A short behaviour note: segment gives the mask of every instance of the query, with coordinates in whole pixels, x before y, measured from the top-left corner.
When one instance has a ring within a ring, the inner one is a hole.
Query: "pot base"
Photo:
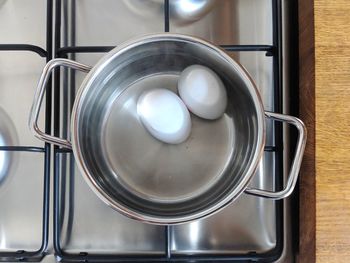
[[[135,82],[127,88],[113,100],[109,112],[102,128],[104,131],[101,142],[105,151],[105,159],[109,162],[108,166],[115,179],[129,191],[142,198],[153,202],[172,203],[187,201],[204,193],[214,185],[225,172],[228,162],[232,158],[234,141],[235,140],[233,122],[226,114],[217,120],[212,121],[203,119],[191,114],[192,125],[191,134],[185,142],[177,145],[166,144],[154,138],[144,127],[141,122],[136,110],[138,98],[144,91],[159,88],[165,88],[177,93],[177,82],[180,72],[176,73],[161,73],[145,77]]]

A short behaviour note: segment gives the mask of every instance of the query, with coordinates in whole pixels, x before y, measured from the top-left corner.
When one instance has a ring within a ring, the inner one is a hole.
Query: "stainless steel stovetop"
[[[290,208],[289,201],[273,201],[243,194],[236,202],[214,216],[187,224],[169,227],[143,224],[124,217],[102,203],[87,186],[74,163],[72,153],[63,149],[51,148],[33,137],[27,126],[27,120],[39,76],[46,61],[54,57],[68,57],[93,66],[110,48],[136,36],[167,30],[201,37],[225,48],[230,55],[246,67],[259,88],[266,110],[287,113],[288,74],[285,73],[288,66],[288,40],[284,31],[288,24],[287,10],[289,0],[179,0],[125,0],[121,1],[105,0],[0,0],[0,221],[0,261],[15,261],[32,260],[50,262],[62,259],[66,261],[115,261],[119,259],[145,261],[190,260],[207,261],[226,260],[230,261],[259,260],[263,259],[274,262],[292,262]],[[46,101],[46,112],[41,113],[40,126],[69,138],[69,111],[76,92],[85,74],[62,71],[56,74],[52,85],[53,91]],[[284,167],[288,166],[288,138],[286,133],[269,121],[267,127],[267,145],[263,160],[252,183],[256,187],[274,190],[285,177]],[[34,46],[8,45],[13,44],[29,44]]]

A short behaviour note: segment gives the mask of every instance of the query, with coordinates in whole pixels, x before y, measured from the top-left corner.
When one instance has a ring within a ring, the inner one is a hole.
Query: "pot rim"
[[[244,67],[229,56],[225,51],[210,43],[202,39],[196,37],[180,34],[166,33],[155,34],[147,35],[129,40],[113,49],[104,56],[92,69],[85,78],[77,92],[72,111],[71,125],[72,143],[72,148],[77,165],[85,180],[96,195],[105,203],[129,218],[135,219],[147,223],[161,225],[178,224],[187,222],[206,217],[224,208],[234,201],[245,190],[255,173],[262,156],[265,144],[266,131],[265,128],[265,113],[259,92],[254,82]],[[252,98],[257,114],[257,126],[258,128],[257,141],[252,160],[249,168],[235,188],[226,196],[222,200],[202,211],[199,211],[191,214],[174,217],[168,217],[143,214],[130,209],[109,196],[96,182],[85,164],[78,138],[79,136],[79,114],[87,92],[96,78],[115,57],[135,47],[146,43],[155,42],[162,40],[174,40],[194,43],[203,45],[215,52],[230,64],[239,74],[246,85]]]

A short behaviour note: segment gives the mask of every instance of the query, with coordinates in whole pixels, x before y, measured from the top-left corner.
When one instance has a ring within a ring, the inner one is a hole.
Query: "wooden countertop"
[[[315,91],[316,99],[316,227],[316,262],[350,262],[350,0],[315,0],[315,29],[316,87]]]
[[[350,0],[299,0],[299,13],[300,72],[300,89],[301,117],[307,120],[311,133],[311,140],[307,154],[306,162],[301,173],[300,224],[300,247],[299,262],[314,262],[316,257],[316,262],[350,262]],[[314,6],[314,54],[312,50],[312,25],[313,21],[310,4]],[[310,65],[315,57],[314,66]],[[313,205],[314,200],[316,208],[314,212]],[[315,221],[309,215],[315,215]],[[313,256],[312,248],[316,251]],[[313,69],[315,73],[315,78],[313,78]],[[314,153],[314,162],[311,160]],[[311,194],[315,189],[315,195]],[[314,88],[310,87],[314,84]]]

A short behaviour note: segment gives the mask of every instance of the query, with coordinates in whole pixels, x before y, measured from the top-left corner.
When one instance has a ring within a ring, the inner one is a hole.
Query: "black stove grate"
[[[53,146],[54,155],[53,164],[54,168],[53,217],[53,242],[55,254],[58,260],[66,262],[185,262],[219,262],[223,261],[230,262],[269,262],[277,259],[281,255],[283,246],[283,201],[275,201],[276,207],[276,247],[269,252],[260,254],[253,251],[246,254],[220,255],[196,255],[180,256],[171,254],[170,244],[171,226],[165,227],[166,244],[165,254],[160,256],[138,255],[129,255],[93,254],[82,251],[76,254],[65,252],[60,245],[60,227],[62,219],[60,212],[62,208],[60,202],[60,172],[59,161],[62,154],[72,152],[69,150]],[[38,46],[23,44],[0,44],[0,51],[27,51],[34,52],[48,61],[54,58],[67,58],[69,53],[74,58],[75,53],[96,53],[109,52],[114,46],[74,46],[61,46],[61,17],[62,3],[67,4],[66,0],[47,0],[46,27],[46,50]],[[40,248],[35,251],[18,250],[11,252],[0,252],[0,261],[41,261],[48,246],[49,233],[50,174],[50,159],[51,146],[47,143],[44,147],[20,146],[0,146],[0,151],[13,151],[42,152],[45,156],[44,170],[42,243]],[[222,45],[221,47],[227,51],[248,51],[265,52],[266,56],[273,56],[274,98],[274,112],[282,112],[282,70],[281,63],[282,55],[281,0],[272,0],[273,45]],[[60,69],[55,69],[53,81],[49,81],[46,94],[45,125],[45,132],[51,135],[51,114],[53,108],[53,134],[58,136],[60,129],[60,95],[61,73]],[[283,149],[282,124],[275,122],[274,126],[275,134],[275,145],[266,146],[264,151],[273,152],[275,156],[276,188],[281,188],[283,180]],[[164,0],[164,31],[169,33],[169,0]],[[75,0],[73,0],[71,8],[74,23],[75,7]],[[71,74],[70,84],[74,85],[74,74]],[[71,97],[74,97],[74,87],[71,87]],[[72,28],[73,40],[75,35],[73,23]],[[52,15],[55,10],[55,16]]]
[[[188,255],[184,256],[172,255],[170,247],[171,233],[171,226],[166,226],[164,232],[166,243],[164,255],[157,256],[141,255],[130,255],[126,256],[115,254],[94,254],[82,251],[79,253],[69,253],[64,251],[60,245],[60,230],[61,220],[60,210],[61,206],[60,201],[60,173],[59,160],[62,153],[70,152],[65,149],[54,147],[55,156],[54,165],[55,176],[54,177],[54,247],[57,256],[64,261],[77,262],[164,262],[175,261],[184,262],[188,261],[205,262],[225,261],[230,262],[234,261],[245,262],[273,261],[279,257],[281,253],[283,245],[283,201],[276,201],[276,233],[277,240],[275,249],[266,253],[259,254],[253,251],[247,254],[221,255]],[[266,56],[273,56],[274,88],[274,96],[275,100],[274,109],[275,112],[281,112],[282,108],[281,79],[281,5],[280,0],[272,0],[273,16],[273,45],[222,45],[221,47],[227,51],[250,51],[265,52]],[[86,53],[98,53],[107,52],[114,48],[114,46],[60,46],[61,38],[61,21],[59,21],[61,16],[61,0],[56,0],[56,17],[58,18],[55,22],[55,43],[56,57],[67,58],[69,54]],[[274,126],[276,135],[274,146],[266,146],[264,151],[275,152],[276,164],[275,170],[278,178],[276,178],[276,188],[281,187],[283,170],[282,141],[282,125],[276,122]],[[59,132],[59,124],[60,102],[56,98],[59,98],[60,80],[59,73],[56,74],[54,84],[55,94],[55,105],[54,109],[55,115],[55,130],[57,136]],[[169,0],[164,0],[164,31],[169,33]],[[74,31],[74,24],[71,29]],[[69,84],[74,85],[74,82]],[[74,18],[74,11],[72,15]],[[69,88],[74,89],[74,87]]]
[[[28,251],[24,249],[13,251],[0,251],[0,262],[19,261],[39,261],[44,257],[49,241],[49,214],[50,192],[50,162],[51,144],[45,143],[44,147],[24,146],[0,146],[0,151],[2,151],[44,153],[44,172],[43,193],[42,226],[42,239],[40,248],[34,251]],[[9,51],[26,51],[33,52],[46,59],[46,63],[52,59],[52,38],[53,40],[52,30],[53,0],[47,0],[46,21],[46,50],[38,46],[26,44],[0,44],[0,51],[4,52]],[[51,102],[52,98],[51,91],[51,84],[49,84],[46,96],[45,121],[45,133],[51,133],[51,109],[52,111]]]

